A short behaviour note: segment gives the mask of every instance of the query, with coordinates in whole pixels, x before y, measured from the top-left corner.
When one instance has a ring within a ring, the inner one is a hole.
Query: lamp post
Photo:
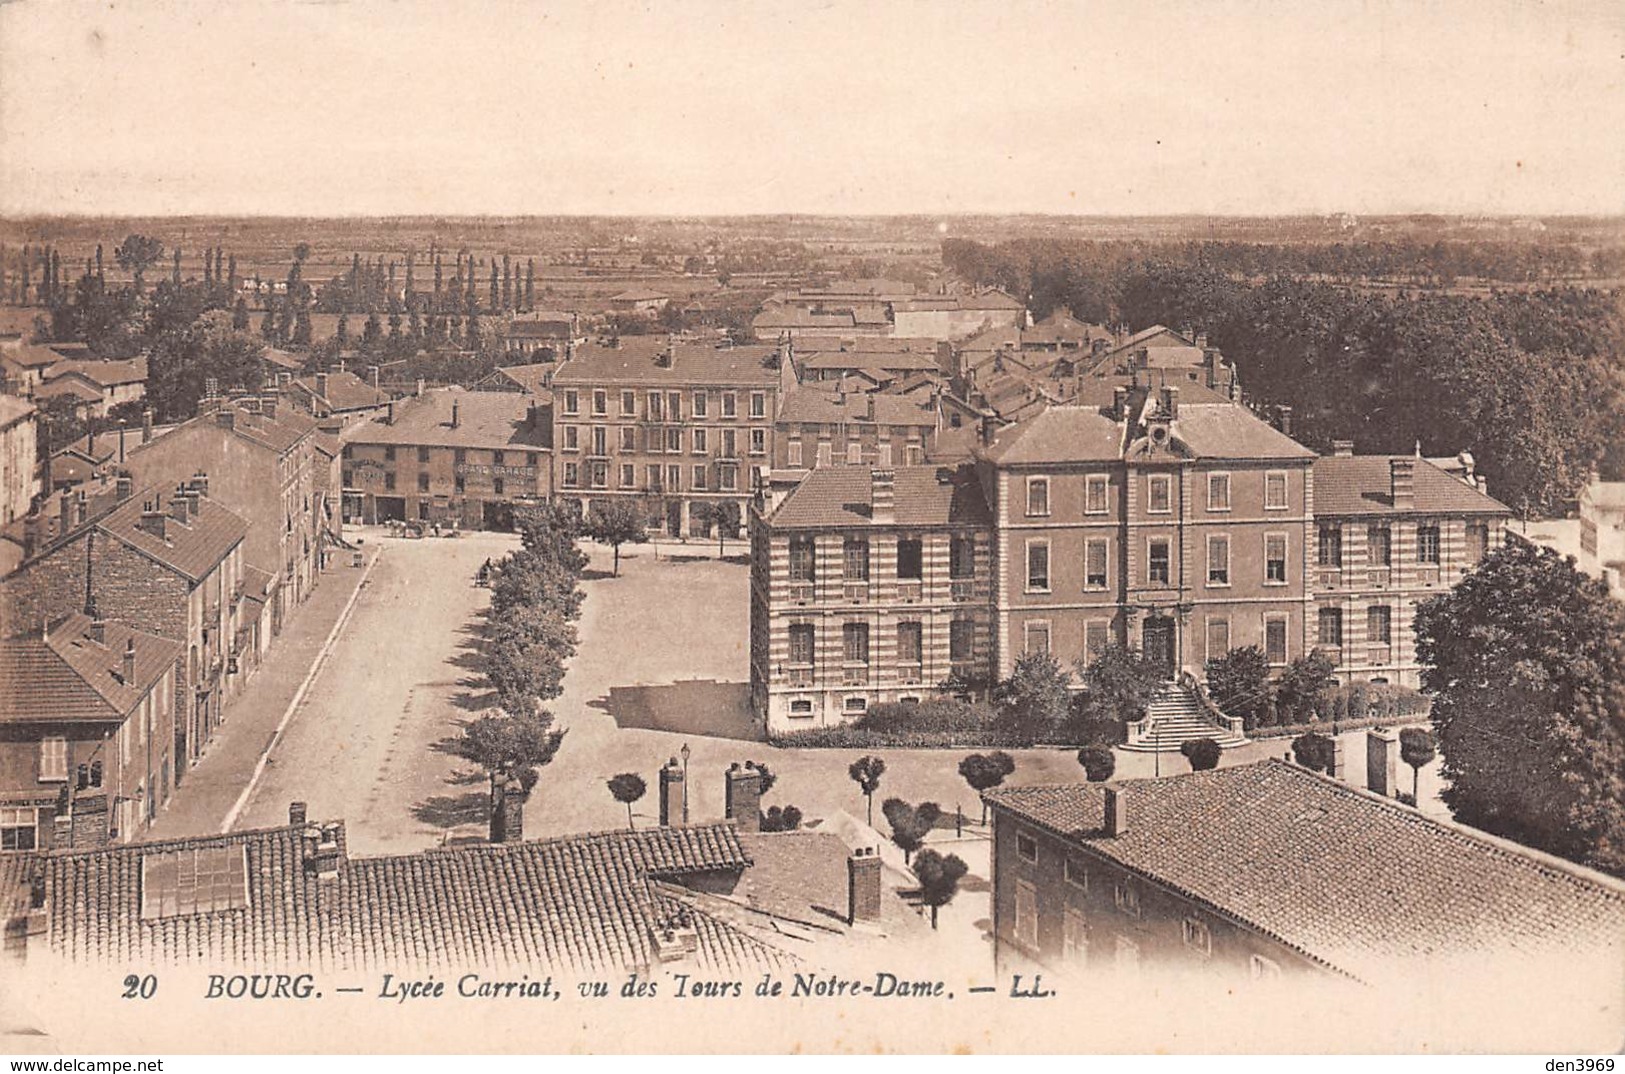
[[[683,767],[682,814],[682,821],[685,826],[689,823],[689,799],[688,776],[688,764],[691,753],[686,741],[680,749],[680,755]]]

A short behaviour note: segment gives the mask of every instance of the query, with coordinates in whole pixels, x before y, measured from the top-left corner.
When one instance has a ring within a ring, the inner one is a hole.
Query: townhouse
[[[836,465],[888,467],[921,465],[932,446],[941,421],[935,396],[848,391],[838,385],[816,382],[786,389],[775,424],[772,468],[797,474],[806,469]]]
[[[629,499],[645,507],[651,524],[676,537],[709,533],[708,511],[694,508],[732,501],[745,513],[751,492],[768,481],[781,388],[794,382],[794,374],[777,347],[716,345],[657,337],[623,337],[613,342],[582,345],[550,377],[555,406],[554,495],[588,509],[594,500]]]
[[[8,525],[27,514],[34,498],[40,491],[39,475],[37,409],[33,403],[8,395],[0,395],[0,526]]]
[[[122,361],[79,359],[62,360],[45,370],[42,382],[34,389],[33,397],[42,404],[53,399],[64,398],[70,400],[82,417],[104,417],[115,407],[145,399],[149,364],[145,356]]]

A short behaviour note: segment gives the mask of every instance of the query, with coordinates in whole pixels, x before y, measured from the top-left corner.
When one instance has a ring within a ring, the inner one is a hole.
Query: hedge
[[[914,730],[879,730],[849,724],[814,728],[781,733],[772,737],[772,745],[787,748],[844,748],[867,749],[894,748],[1026,748],[1033,744],[1028,738],[988,728],[968,731]]]
[[[1326,735],[1335,735],[1345,732],[1370,728],[1412,725],[1423,721],[1420,714],[1393,715],[1370,717],[1348,720],[1324,721],[1260,727],[1248,732],[1246,736],[1253,740],[1283,738],[1293,738],[1310,732]]]

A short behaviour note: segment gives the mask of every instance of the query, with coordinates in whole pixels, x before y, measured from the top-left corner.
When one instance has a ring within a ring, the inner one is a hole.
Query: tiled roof
[[[63,375],[43,384],[35,389],[34,394],[35,399],[50,399],[62,397],[71,397],[85,403],[93,403],[101,401],[104,397],[103,392],[72,375]]]
[[[576,347],[571,358],[559,365],[553,379],[554,386],[655,385],[675,387],[690,384],[753,387],[771,387],[777,384],[779,372],[772,363],[778,350],[772,345],[723,346],[677,340],[676,353],[669,365],[657,364],[657,358],[671,350],[671,340],[662,336],[622,336],[617,347],[593,342]]]
[[[1219,403],[1187,403],[1182,399],[1171,427],[1172,437],[1184,444],[1199,457],[1226,459],[1311,459],[1314,453],[1268,424],[1244,407],[1227,401]],[[1316,509],[1320,508],[1317,496]]]
[[[14,396],[4,394],[0,394],[0,428],[8,427],[28,417],[36,412],[36,408],[32,403]]]
[[[645,288],[633,288],[611,296],[609,302],[630,302],[665,301],[670,298],[666,294]]]
[[[470,846],[388,857],[341,858],[336,878],[321,881],[304,866],[305,839],[300,828],[284,827],[207,838],[53,855],[46,859],[50,944],[77,958],[319,965],[360,969],[413,965],[544,966],[579,970],[618,971],[652,963],[651,931],[677,910],[688,911],[700,939],[693,963],[702,970],[747,969],[784,961],[776,950],[653,890],[652,881],[680,882],[707,874],[738,873],[752,864],[730,823],[595,834],[516,844]],[[141,859],[148,854],[209,847],[240,847],[246,852],[249,895],[247,908],[150,920],[141,919]]]
[[[896,526],[985,525],[990,517],[982,491],[972,468],[946,469],[933,466],[902,466],[893,468]],[[872,472],[868,466],[834,466],[813,468],[767,518],[773,528],[872,526]]]
[[[961,310],[983,311],[988,310],[1013,311],[1025,309],[1024,304],[1003,291],[990,289],[970,295],[925,296],[899,300],[893,303],[893,308],[898,312],[942,311]]]
[[[0,723],[119,721],[129,714],[157,679],[171,667],[184,650],[182,644],[114,622],[103,623],[103,641],[92,639],[90,617],[77,613],[52,627],[47,638],[35,633],[0,641]],[[127,645],[133,641],[136,655],[133,682],[122,682],[123,659]]]
[[[0,354],[8,362],[27,369],[43,369],[61,362],[65,355],[46,346],[30,344],[6,347]]]
[[[1408,456],[1338,456],[1317,458],[1314,463],[1314,506],[1317,516],[1407,513],[1397,511],[1393,505],[1391,491],[1391,459],[1411,459],[1414,463],[1415,506],[1409,513],[1509,515],[1510,509],[1498,501],[1450,475],[1425,459]]]
[[[858,323],[851,311],[823,312],[813,312],[801,307],[787,307],[775,306],[764,310],[752,320],[753,328],[760,330],[787,329],[817,329],[832,331],[854,327]]]
[[[137,492],[101,520],[99,528],[150,558],[195,582],[208,575],[247,535],[249,525],[242,517],[208,497],[196,497],[197,513],[183,523],[171,517],[165,522],[166,530],[164,538],[139,527],[146,504],[153,503],[155,510],[170,511],[169,491],[160,486]]]
[[[919,399],[903,395],[869,392],[843,392],[827,389],[815,382],[792,388],[786,392],[778,421],[809,423],[855,423],[868,422],[882,425],[934,427],[938,421],[934,407],[919,405]]]
[[[47,381],[66,375],[77,374],[104,388],[133,383],[144,383],[148,376],[148,361],[144,356],[127,360],[113,361],[66,359],[47,369],[44,375]]]
[[[489,449],[515,448],[534,451],[548,446],[550,431],[545,422],[533,425],[530,420],[534,397],[513,392],[473,392],[455,388],[429,390],[422,395],[396,401],[393,424],[376,420],[357,426],[346,434],[351,444],[398,444]],[[453,404],[457,411],[457,427],[451,427]]]
[[[390,394],[375,388],[356,374],[347,371],[326,373],[326,394],[318,394],[318,377],[314,375],[297,378],[292,382],[314,397],[322,398],[332,410],[348,410],[378,407],[388,403]]]
[[[302,370],[304,366],[302,358],[298,355],[272,347],[264,347],[261,353],[262,360],[283,370],[294,372]]]
[[[0,930],[9,922],[26,914],[30,904],[31,885],[38,867],[39,855],[27,852],[0,852]],[[4,937],[0,934],[0,944],[4,944]]]
[[[1012,426],[999,430],[984,455],[998,464],[1033,464],[1116,460],[1121,456],[1123,427],[1097,406],[1052,406]]]
[[[1132,780],[1115,784],[1126,796],[1126,833],[1110,838],[1103,832],[1104,790],[1094,783],[1003,788],[984,793],[988,802],[1263,931],[1322,962],[1368,981],[1394,971],[1396,961],[1516,952],[1526,954],[1625,948],[1625,883],[1420,814],[1278,759],[1158,780]]]
[[[802,361],[804,367],[810,369],[847,369],[873,367],[889,371],[906,370],[924,370],[935,371],[939,368],[934,354],[918,351],[870,351],[859,349],[846,350],[822,350],[808,354]]]
[[[498,367],[496,373],[515,383],[526,392],[539,394],[547,392],[546,381],[551,372],[560,367],[558,362],[543,362],[514,366]]]

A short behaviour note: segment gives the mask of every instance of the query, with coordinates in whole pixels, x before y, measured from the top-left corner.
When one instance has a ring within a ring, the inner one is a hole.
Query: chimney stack
[[[854,851],[847,860],[849,905],[847,920],[849,926],[861,922],[879,922],[881,915],[882,893],[882,864],[876,848],[862,847]]]
[[[38,512],[29,514],[24,520],[24,529],[23,559],[31,559],[42,543],[42,534],[44,519]]]
[[[889,525],[896,523],[895,486],[895,471],[890,469],[873,469],[871,473],[871,520],[880,525]]]
[[[1280,432],[1287,436],[1292,436],[1292,407],[1285,405],[1277,407],[1277,425]]]
[[[219,426],[228,430],[234,430],[236,421],[236,408],[232,406],[228,405],[220,408],[216,413],[216,419]]]
[[[88,637],[98,645],[106,646],[106,621],[91,607],[85,610],[93,617],[88,629]]]
[[[123,681],[126,686],[134,686],[135,680],[136,650],[132,636],[127,642],[122,655],[122,662],[121,666]]]
[[[188,521],[190,505],[184,491],[184,486],[180,486],[170,499],[169,504],[170,515],[177,522],[185,525]]]
[[[659,772],[659,822],[661,826],[669,826],[682,823],[685,772],[675,756]]]
[[[153,411],[150,407],[143,410],[142,441],[143,444],[147,443],[152,439],[153,421]]]
[[[273,392],[263,396],[260,402],[260,411],[266,418],[275,420],[278,404],[278,396]]]
[[[1352,457],[1354,454],[1354,442],[1350,440],[1334,440],[1332,443],[1334,457]]]
[[[324,825],[306,824],[302,834],[304,864],[306,871],[321,881],[332,881],[337,879],[343,852],[339,842],[341,827],[337,822]]]
[[[60,538],[68,533],[72,526],[72,501],[68,492],[64,490],[59,501],[59,524],[56,536]]]
[[[751,832],[759,831],[761,827],[760,786],[760,773],[755,769],[734,762],[727,771],[725,816],[736,823],[740,830]]]
[[[307,816],[307,803],[303,801],[294,801],[289,804],[288,819],[289,827],[302,827],[306,824]]]
[[[1391,492],[1392,504],[1395,509],[1404,511],[1413,510],[1415,506],[1415,459],[1411,457],[1396,457],[1390,460]]]
[[[161,503],[156,504],[152,501],[148,501],[144,504],[140,519],[137,524],[138,528],[163,540],[167,540],[167,528],[169,517],[162,509]]]
[[[1128,795],[1126,789],[1108,786],[1104,790],[1104,827],[1106,836],[1115,838],[1127,834],[1129,821],[1128,806]]]
[[[525,795],[522,788],[515,781],[496,785],[491,818],[491,842],[514,843],[523,841],[523,810]]]
[[[375,391],[379,389],[380,383],[380,368],[377,364],[368,366],[368,377],[370,385]]]
[[[194,474],[190,483],[192,488],[201,496],[206,497],[209,495],[209,475],[205,470],[199,469]]]
[[[74,501],[76,525],[81,526],[87,522],[89,507],[85,490],[81,488],[75,491]]]
[[[1170,420],[1177,419],[1178,415],[1179,396],[1180,388],[1173,386],[1165,386],[1162,391],[1163,399],[1163,409]]]
[[[386,409],[385,423],[393,426],[395,418],[395,404],[394,400],[390,400],[387,404]]]
[[[460,405],[458,400],[454,399],[452,403],[451,412],[450,427],[455,429],[459,427],[460,419]]]
[[[865,417],[867,421],[873,422],[876,418],[876,404],[873,392],[866,394],[866,400]]]
[[[1336,779],[1347,780],[1349,776],[1345,742],[1342,736],[1334,735],[1330,736],[1332,744],[1332,754],[1327,774]]]
[[[1373,728],[1366,733],[1366,782],[1368,790],[1383,797],[1395,797],[1397,793],[1397,771],[1400,751],[1398,737],[1393,731]]]
[[[116,500],[121,503],[129,499],[133,494],[133,478],[128,472],[120,471],[115,478],[115,490]]]
[[[328,389],[328,374],[324,372],[318,372],[315,377],[316,383],[316,394],[323,400],[327,399]]]
[[[1126,419],[1128,407],[1128,390],[1126,386],[1118,386],[1113,389],[1112,416],[1114,420],[1121,421]]]

